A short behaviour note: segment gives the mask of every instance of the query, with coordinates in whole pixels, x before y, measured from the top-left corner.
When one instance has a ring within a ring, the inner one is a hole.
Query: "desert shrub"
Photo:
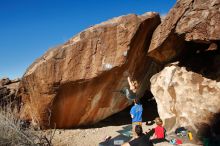
[[[40,145],[47,146],[52,146],[52,141],[55,131],[56,130],[49,130],[45,131],[41,130],[36,130],[35,131],[36,127],[34,127],[30,124],[17,118],[16,119],[17,112],[16,108],[11,108],[10,104],[9,103],[7,107],[0,107],[0,146],[23,146],[30,145],[42,146]]]

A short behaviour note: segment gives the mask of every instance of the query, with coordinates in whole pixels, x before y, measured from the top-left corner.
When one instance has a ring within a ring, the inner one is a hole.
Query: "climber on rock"
[[[114,92],[118,92],[122,94],[122,95],[127,97],[129,100],[133,100],[133,99],[137,98],[137,94],[136,96],[139,86],[138,82],[135,80],[132,81],[129,76],[128,76],[127,80],[129,85],[129,87],[126,87],[120,90],[112,91]]]

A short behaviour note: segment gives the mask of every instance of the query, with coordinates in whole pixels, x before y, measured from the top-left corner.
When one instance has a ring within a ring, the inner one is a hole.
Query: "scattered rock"
[[[11,83],[11,80],[8,78],[2,78],[0,81],[0,87],[3,86],[7,85]]]
[[[16,93],[18,89],[19,84],[19,80],[13,81],[15,80],[11,80],[8,78],[2,78],[4,79],[0,80],[0,104],[1,108],[3,106],[5,106],[10,103],[10,105],[13,101],[14,103],[16,98],[17,100]]]

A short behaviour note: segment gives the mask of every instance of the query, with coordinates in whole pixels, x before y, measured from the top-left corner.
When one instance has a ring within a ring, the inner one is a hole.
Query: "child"
[[[165,128],[163,126],[163,121],[158,117],[156,118],[155,119],[156,127],[149,132],[152,136],[153,134],[153,138],[151,140],[154,144],[157,143],[167,141],[165,138]]]
[[[156,119],[155,117],[155,122],[157,126],[154,128],[155,132],[154,132],[156,140],[157,139],[164,139],[165,137],[165,130],[163,126],[163,122],[158,116]]]

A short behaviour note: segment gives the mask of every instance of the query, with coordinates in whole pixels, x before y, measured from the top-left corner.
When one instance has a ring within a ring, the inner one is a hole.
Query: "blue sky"
[[[22,76],[29,65],[31,65],[33,61],[44,54],[49,49],[65,42],[70,38],[79,32],[88,27],[118,16],[133,13],[138,14],[142,14],[149,11],[159,12],[161,14],[166,14],[175,4],[176,0],[0,0],[0,55],[0,78],[7,76],[11,78],[22,77]]]

